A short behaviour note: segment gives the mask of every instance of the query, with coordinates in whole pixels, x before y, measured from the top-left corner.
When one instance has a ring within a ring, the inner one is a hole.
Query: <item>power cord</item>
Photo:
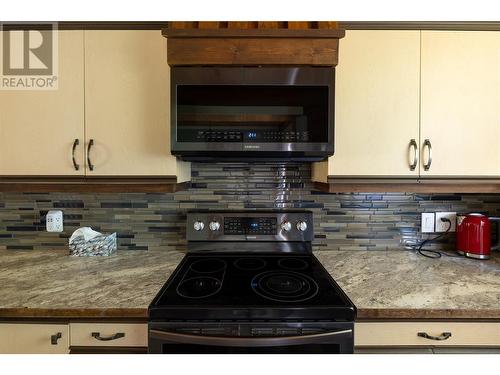
[[[438,250],[422,249],[427,243],[431,243],[437,240],[447,234],[448,234],[452,226],[451,221],[447,218],[441,218],[441,222],[448,222],[448,227],[446,231],[437,236],[433,238],[424,240],[418,246],[412,248],[417,251],[417,253],[425,257],[433,259],[437,259],[443,256],[454,257],[461,257],[459,256],[452,255],[445,252],[437,251]]]

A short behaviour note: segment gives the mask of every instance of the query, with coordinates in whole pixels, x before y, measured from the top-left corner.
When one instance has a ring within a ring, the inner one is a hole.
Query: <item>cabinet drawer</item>
[[[355,345],[358,346],[500,346],[500,323],[467,323],[445,322],[404,322],[370,323],[356,323],[355,328]],[[445,333],[451,333],[451,336],[442,340],[437,340],[419,336],[418,333],[423,333],[435,337],[446,338]]]
[[[69,330],[67,325],[63,324],[29,324],[7,323],[2,323],[0,326],[0,353],[5,354],[63,354],[69,352]]]
[[[88,323],[71,323],[70,326],[71,337],[70,346],[108,346],[131,347],[147,347],[147,324],[126,324],[104,323],[100,324]]]

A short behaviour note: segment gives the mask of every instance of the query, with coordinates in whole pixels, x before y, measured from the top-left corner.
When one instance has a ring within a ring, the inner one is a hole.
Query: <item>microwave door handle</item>
[[[335,337],[340,337],[352,335],[352,328],[347,330],[335,331],[324,333],[299,336],[269,337],[232,337],[210,336],[206,336],[182,334],[157,330],[149,330],[150,338],[161,340],[166,340],[177,343],[184,344],[205,345],[235,347],[259,347],[274,346],[305,345],[321,342],[325,339]]]

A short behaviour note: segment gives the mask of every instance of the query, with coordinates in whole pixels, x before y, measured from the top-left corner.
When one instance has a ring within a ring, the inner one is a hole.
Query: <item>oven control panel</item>
[[[312,212],[308,211],[252,211],[246,212],[224,211],[192,211],[187,213],[187,241],[247,241],[251,240],[256,241],[312,241],[313,237],[313,231]]]
[[[224,217],[224,235],[241,235],[245,234],[258,235],[277,235],[277,220],[275,217],[271,218],[261,217]]]

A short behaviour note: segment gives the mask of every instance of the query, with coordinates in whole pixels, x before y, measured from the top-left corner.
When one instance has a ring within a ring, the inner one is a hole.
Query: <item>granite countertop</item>
[[[168,249],[164,251],[120,251],[109,257],[71,257],[61,251],[22,251],[0,250],[0,318],[131,318],[146,319],[148,305],[183,257],[184,253]],[[358,308],[358,319],[500,319],[500,253],[488,261],[479,261],[462,258],[427,259],[409,251],[320,251],[314,253]]]
[[[147,318],[147,309],[149,304],[182,259],[185,254],[177,251],[119,251],[108,257],[70,257],[67,251],[22,251],[0,250],[0,317],[73,317],[77,318],[88,317]]]
[[[500,255],[497,251],[491,260],[481,261],[460,257],[444,257],[437,259],[430,259],[419,255],[411,251],[355,251],[331,252],[324,251],[314,253],[358,308],[358,319],[500,319]]]

